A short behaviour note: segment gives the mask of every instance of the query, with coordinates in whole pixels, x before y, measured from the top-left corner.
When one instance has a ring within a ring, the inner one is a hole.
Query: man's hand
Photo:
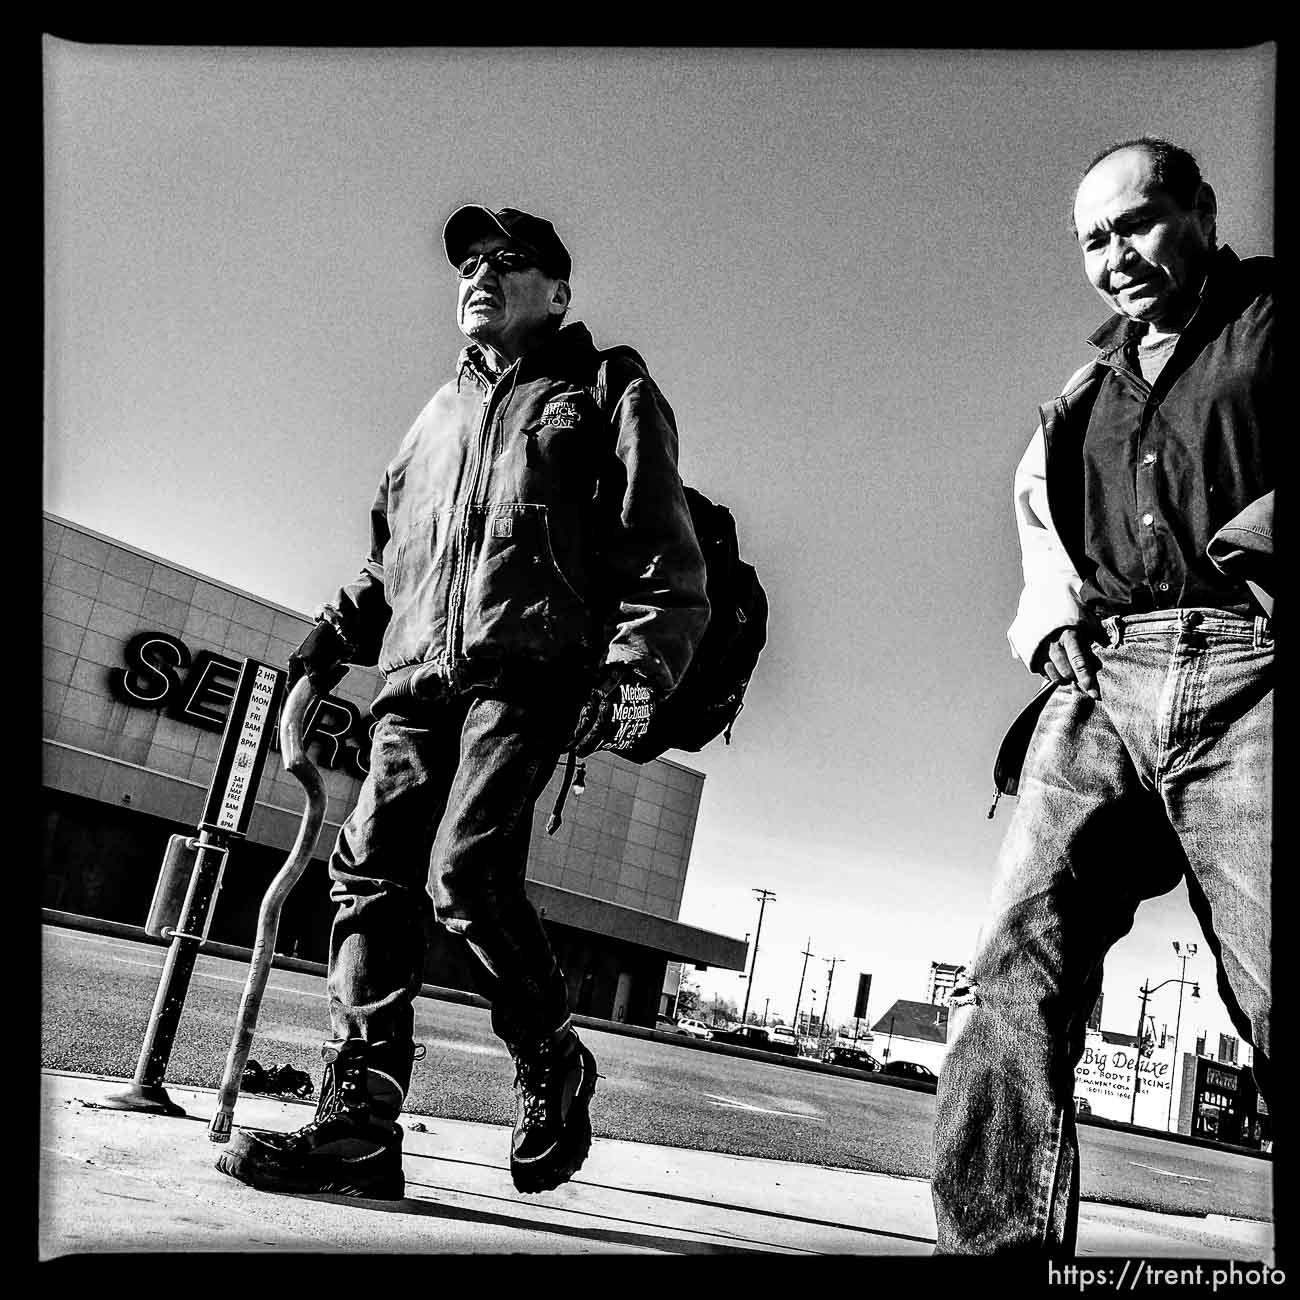
[[[349,646],[327,621],[317,623],[300,646],[288,659],[289,676],[287,687],[291,691],[298,680],[305,674],[310,680],[317,695],[322,697],[341,681],[347,672],[346,660],[349,653]]]
[[[1038,671],[1051,682],[1074,684],[1093,699],[1101,699],[1096,677],[1098,662],[1092,650],[1092,637],[1088,628],[1083,625],[1062,627],[1049,635],[1035,656]]]
[[[644,737],[653,717],[656,703],[654,690],[627,670],[614,669],[609,672],[594,689],[581,711],[570,745],[578,757],[584,757],[601,748],[619,752],[631,747]]]

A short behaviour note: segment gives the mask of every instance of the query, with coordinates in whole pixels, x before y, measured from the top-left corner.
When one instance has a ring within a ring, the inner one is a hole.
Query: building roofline
[[[205,583],[222,589],[296,618],[311,622],[311,614],[283,605],[264,596],[233,585],[225,581],[182,564],[168,557],[162,556],[47,510],[42,510],[43,518],[149,560],[160,563]]]

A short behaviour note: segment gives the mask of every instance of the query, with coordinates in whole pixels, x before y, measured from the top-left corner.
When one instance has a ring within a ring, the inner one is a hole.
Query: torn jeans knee
[[[958,981],[945,1000],[945,1005],[948,1011],[946,1041],[951,1044],[964,1027],[971,1013],[981,1004],[980,989],[978,981],[967,978]]]

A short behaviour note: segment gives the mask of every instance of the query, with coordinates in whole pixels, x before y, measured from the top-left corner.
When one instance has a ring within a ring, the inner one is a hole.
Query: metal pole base
[[[162,1086],[132,1083],[121,1092],[107,1095],[99,1104],[102,1108],[136,1111],[178,1117],[185,1117],[187,1112],[171,1100]]]

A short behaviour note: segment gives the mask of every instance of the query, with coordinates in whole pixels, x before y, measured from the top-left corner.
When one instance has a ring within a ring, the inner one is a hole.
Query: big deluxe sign
[[[205,649],[194,655],[181,640],[165,632],[143,631],[134,635],[124,648],[124,666],[108,671],[109,687],[115,698],[128,706],[163,710],[173,719],[218,732],[223,731],[243,662]],[[319,761],[328,768],[344,768],[360,780],[367,775],[373,719],[350,702],[328,694],[315,702],[305,720],[304,741],[316,744]]]

